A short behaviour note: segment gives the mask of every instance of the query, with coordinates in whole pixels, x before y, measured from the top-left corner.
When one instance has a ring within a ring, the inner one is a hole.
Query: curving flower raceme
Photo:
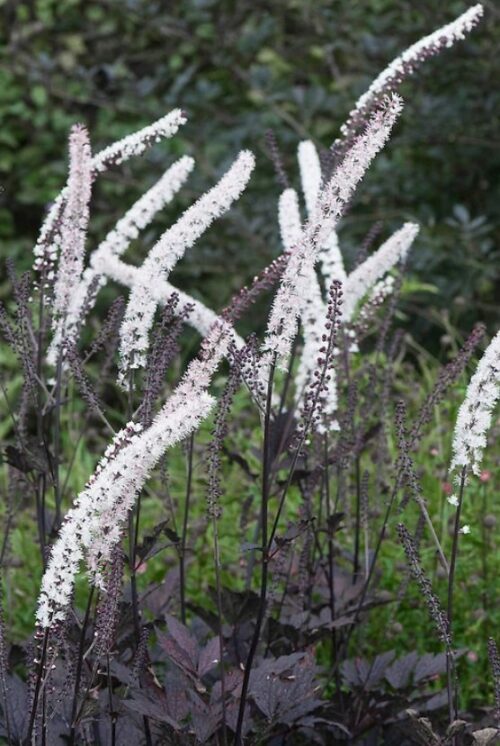
[[[43,628],[49,628],[65,619],[73,594],[75,579],[81,564],[85,561],[93,582],[102,586],[102,569],[122,537],[129,513],[143,485],[165,451],[188,436],[210,412],[215,401],[207,391],[212,377],[232,340],[232,327],[218,320],[204,342],[200,357],[191,362],[182,380],[153,421],[150,427],[145,430],[135,423],[130,423],[116,436],[93,475],[67,515],[52,550],[42,582],[37,611],[37,624]]]
[[[382,287],[378,284],[395,264],[405,259],[418,230],[417,224],[407,223],[390,237],[378,250],[348,276],[345,271],[336,231],[332,230],[317,254],[320,273],[325,288],[329,289],[335,280],[342,283],[343,297],[342,322],[350,322],[359,303],[366,295],[370,301],[375,296],[380,303],[392,288],[392,282],[386,282]],[[304,403],[304,394],[314,372],[327,331],[327,307],[315,268],[304,264],[304,272],[307,291],[300,317],[304,342],[295,379],[296,400],[300,410]],[[317,207],[322,181],[319,157],[314,144],[308,140],[299,144],[298,153],[302,188],[310,221],[317,217]],[[294,189],[286,188],[280,196],[278,214],[282,241],[285,249],[291,251],[299,244],[304,229],[301,220],[298,196]],[[334,416],[337,405],[337,388],[335,368],[329,370],[329,378],[322,396],[322,409],[329,414],[323,421],[329,421],[334,429],[338,426]]]
[[[255,163],[253,154],[248,151],[242,151],[229,170],[213,188],[199,198],[157,242],[140,268],[130,296],[120,335],[121,368],[120,381],[124,381],[129,370],[145,365],[150,331],[157,305],[158,283],[166,279],[177,262],[211,224],[216,219],[226,212],[244,190],[248,182]]]
[[[341,128],[341,133],[348,144],[372,110],[380,101],[383,96],[390,92],[395,91],[406,77],[414,73],[423,62],[444,50],[453,46],[456,42],[464,39],[466,35],[472,31],[482,18],[484,11],[482,4],[476,4],[470,8],[450,23],[417,41],[396,58],[380,73],[367,90],[358,100],[345,123]],[[338,139],[334,145],[334,149],[342,150],[342,140]]]
[[[395,95],[387,100],[386,106],[376,113],[369,122],[364,133],[355,142],[331,178],[320,190],[313,212],[303,229],[299,241],[293,249],[272,306],[263,348],[268,358],[275,355],[280,363],[284,362],[290,353],[291,345],[297,330],[297,324],[302,315],[310,289],[311,270],[317,262],[320,249],[328,241],[344,208],[374,157],[383,147],[402,108],[401,99]]]
[[[399,262],[405,260],[419,230],[418,224],[407,222],[401,228],[390,236],[375,253],[370,256],[347,277],[344,286],[344,302],[343,315],[344,321],[349,321],[352,317],[357,304],[376,284],[391,269]]]
[[[92,167],[90,143],[86,128],[77,124],[71,131],[69,142],[70,163],[66,199],[61,218],[59,237],[61,250],[54,294],[52,324],[55,337],[59,339],[63,336],[74,286],[79,279],[83,269],[86,235],[89,218],[89,206],[91,194],[91,175]]]
[[[178,131],[179,127],[187,121],[186,115],[179,109],[175,109],[155,122],[120,140],[105,148],[91,158],[91,175],[92,181],[100,174],[112,166],[123,162],[129,158],[143,153],[148,147],[164,138],[170,138]],[[52,271],[60,246],[60,240],[59,231],[61,223],[61,218],[68,195],[68,185],[66,185],[53,202],[41,227],[39,237],[34,248],[34,269],[46,275]]]

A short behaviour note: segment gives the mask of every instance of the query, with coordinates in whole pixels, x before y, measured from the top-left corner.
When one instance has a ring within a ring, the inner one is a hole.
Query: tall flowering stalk
[[[335,279],[345,284],[347,276],[344,266],[344,262],[340,248],[337,231],[333,230],[324,245],[320,250],[319,255],[319,260],[321,268],[321,273],[324,279],[326,287],[329,287]]]
[[[303,141],[299,144],[298,151],[298,160],[302,187],[308,215],[312,215],[316,207],[322,181],[321,166],[318,154],[315,145],[310,141]]]
[[[93,304],[100,288],[104,287],[107,281],[106,274],[108,264],[112,264],[114,258],[120,257],[126,251],[130,244],[151,221],[157,212],[170,202],[185,182],[194,166],[194,159],[184,156],[172,165],[164,174],[125,214],[94,251],[90,254],[89,265],[84,271],[80,281],[75,288],[73,279],[73,289],[67,315],[65,338],[73,344],[75,341],[85,308],[87,312]],[[53,362],[61,341],[57,335],[53,340],[48,355],[49,362]]]
[[[417,224],[407,223],[348,276],[345,271],[336,231],[332,230],[328,238],[318,252],[320,273],[327,288],[335,281],[342,282],[344,297],[343,322],[350,322],[358,304],[366,295],[369,302],[381,303],[386,295],[392,291],[392,283],[385,280],[382,287],[377,284],[398,261],[404,261],[418,231]],[[319,356],[326,330],[327,305],[323,300],[323,295],[315,269],[311,265],[303,271],[307,277],[308,290],[301,316],[304,342],[295,379],[296,401],[301,409],[304,403],[304,395]],[[314,218],[321,186],[321,171],[318,153],[313,143],[306,140],[299,145],[298,156],[303,192],[310,220]],[[282,241],[285,248],[291,251],[300,238],[302,229],[298,196],[294,189],[288,188],[280,196],[278,213]],[[332,366],[324,393],[322,405],[329,416],[324,418],[321,429],[328,420],[333,428],[339,427],[334,415],[337,407],[337,388],[335,368]]]
[[[302,186],[308,215],[313,216],[321,189],[322,179],[320,159],[315,145],[310,141],[304,141],[299,144],[298,153],[298,160]],[[321,273],[325,280],[326,287],[330,287],[334,279],[345,282],[345,273],[343,260],[340,250],[337,233],[335,227],[319,250],[319,259],[321,266]]]
[[[90,254],[89,265],[84,271],[80,282],[73,293],[66,324],[66,337],[75,336],[82,321],[85,309],[90,309],[100,288],[104,287],[108,280],[112,280],[130,289],[139,285],[141,278],[141,268],[125,263],[121,258],[131,243],[150,222],[156,213],[169,203],[185,182],[194,165],[194,159],[184,155],[168,169],[160,180],[133,205],[117,223],[95,250]],[[217,314],[197,299],[176,288],[166,280],[157,276],[151,290],[158,305],[164,305],[169,302],[173,294],[177,295],[181,306],[190,306],[190,313],[187,322],[204,337],[208,334],[211,328],[218,318]],[[60,343],[59,339],[54,338],[49,351],[49,362],[54,360],[55,351]],[[234,332],[234,341],[238,348],[243,345],[243,340]],[[112,146],[111,153],[118,149],[117,146]]]
[[[91,175],[92,169],[90,143],[87,130],[82,125],[76,125],[71,132],[69,140],[69,151],[70,163],[67,190],[67,197],[61,218],[60,233],[61,252],[58,271],[54,291],[53,316],[53,330],[58,339],[62,337],[75,283],[79,280],[83,269],[85,241],[89,218],[89,206],[91,194]]]
[[[476,4],[453,21],[421,39],[407,49],[384,69],[372,83],[368,89],[358,100],[345,123],[341,128],[342,139],[337,140],[334,144],[334,151],[341,153],[363,125],[370,113],[388,93],[396,91],[401,83],[407,76],[412,75],[423,62],[435,56],[445,49],[452,47],[458,41],[464,39],[466,35],[472,31],[482,18],[484,11],[482,4]]]
[[[186,116],[182,110],[174,109],[168,114],[153,123],[105,148],[92,157],[91,164],[92,180],[112,166],[117,165],[136,155],[140,155],[149,147],[162,139],[172,137],[187,120]],[[60,235],[61,219],[68,196],[68,184],[54,200],[41,227],[39,237],[34,248],[34,269],[46,275],[52,271],[60,248]]]
[[[468,533],[469,526],[460,527],[464,493],[467,478],[470,472],[479,476],[483,452],[487,444],[487,433],[491,425],[493,411],[500,396],[500,332],[498,332],[485,351],[469,384],[464,401],[459,409],[453,439],[453,450],[451,470],[457,474],[458,494],[449,498],[449,502],[456,507],[448,584],[448,593],[447,616],[452,630],[454,602],[454,583],[458,553],[459,533]],[[458,714],[458,681],[452,682],[452,667],[448,664],[448,684],[450,719]]]
[[[244,190],[248,182],[255,163],[254,156],[248,151],[242,151],[229,170],[216,185],[191,206],[171,228],[167,230],[151,250],[139,271],[137,279],[132,289],[121,331],[121,381],[125,380],[127,371],[145,365],[149,333],[157,305],[155,294],[158,280],[166,278],[177,262],[211,224],[216,219],[226,212]]]
[[[296,398],[298,402],[303,402],[304,395],[311,378],[311,373],[317,364],[317,360],[320,355],[320,350],[324,344],[323,339],[326,332],[327,316],[327,305],[323,300],[319,283],[315,274],[315,269],[311,270],[310,292],[306,302],[304,311],[302,315],[302,324],[304,340],[302,352],[295,377]],[[334,369],[329,373],[332,377],[328,384],[329,409],[333,411],[336,409],[337,397]]]
[[[292,250],[299,241],[302,231],[302,223],[300,214],[299,201],[297,193],[294,188],[287,188],[281,193],[278,204],[278,217],[281,239],[285,250]]]
[[[164,139],[168,139],[174,136],[182,125],[186,123],[187,119],[186,113],[180,109],[173,109],[172,111],[136,132],[132,133],[104,148],[93,158],[93,168],[96,175],[107,170],[112,166],[119,165],[133,157],[142,155],[146,149]]]
[[[453,439],[453,452],[451,466],[452,471],[465,470],[479,476],[480,472],[483,451],[487,443],[487,433],[490,427],[494,409],[500,396],[500,332],[498,332],[489,345],[480,361],[467,389],[465,398],[459,410],[456,422]]]
[[[304,384],[305,389],[302,406],[302,428],[304,424],[322,434],[326,434],[329,429],[338,429],[338,424],[335,418],[337,407],[337,392],[335,370],[335,358],[337,351],[337,334],[341,323],[343,311],[343,288],[339,280],[333,280],[329,290],[324,319],[321,325],[316,324],[315,333],[310,333],[308,338],[314,341],[310,349],[305,351],[307,355],[315,356],[313,366],[318,373],[305,377]]]
[[[231,327],[219,321],[205,341],[199,358],[191,362],[181,382],[148,428],[143,431],[140,425],[130,423],[118,434],[83,491],[76,500],[73,507],[67,514],[52,550],[46,571],[43,577],[36,618],[39,626],[46,629],[65,619],[72,597],[75,578],[84,559],[95,584],[102,584],[102,569],[122,537],[129,512],[146,480],[166,449],[187,437],[211,411],[215,400],[206,392],[212,377],[231,340]]]
[[[263,349],[270,355],[276,354],[278,361],[283,362],[289,355],[293,338],[296,334],[298,321],[302,314],[309,289],[310,270],[315,266],[320,248],[326,243],[344,208],[374,157],[383,147],[402,108],[402,101],[398,96],[394,95],[387,100],[386,106],[375,113],[369,122],[364,133],[355,142],[331,178],[321,189],[313,215],[309,219],[304,228],[297,244],[292,252],[271,310]]]
[[[395,232],[374,254],[369,257],[346,278],[345,285],[344,321],[350,320],[356,308],[357,303],[369,292],[384,275],[398,263],[405,260],[419,230],[419,225],[412,223],[405,223],[402,228]]]
[[[407,222],[403,227],[394,233],[380,248],[361,265],[350,274],[344,278],[343,289],[343,324],[351,321],[357,305],[367,294],[375,292],[379,280],[400,261],[404,261],[419,230],[418,225]],[[317,279],[314,275],[310,284],[310,292],[302,319],[304,331],[304,345],[295,381],[296,385],[297,398],[300,402],[305,387],[314,369],[326,330],[326,305],[322,300]],[[329,411],[334,412],[337,395],[335,372],[332,368],[329,386]],[[392,289],[393,284],[389,283],[387,293]]]
[[[301,318],[304,343],[295,379],[296,399],[302,405],[311,374],[319,355],[327,321],[327,304],[323,300],[322,291],[314,267],[310,267],[306,270],[309,288]],[[312,217],[315,211],[322,181],[320,160],[315,145],[310,141],[304,141],[299,144],[298,157],[302,188],[308,215]],[[301,237],[302,227],[298,195],[294,189],[286,188],[280,196],[278,214],[282,242],[286,250],[292,250]],[[324,246],[321,247],[318,254],[325,285],[329,288],[335,280],[344,282],[346,276],[338,242],[337,231],[333,229]],[[326,384],[322,403],[326,412],[333,413],[337,407],[337,392],[335,371],[332,367]]]
[[[450,632],[449,621],[444,611],[438,598],[432,589],[432,585],[422,567],[418,549],[412,536],[404,524],[400,523],[397,526],[397,531],[400,541],[403,546],[410,570],[412,575],[419,585],[421,593],[427,604],[430,616],[434,623],[437,632],[441,640],[444,644],[448,655],[450,655],[452,642]]]

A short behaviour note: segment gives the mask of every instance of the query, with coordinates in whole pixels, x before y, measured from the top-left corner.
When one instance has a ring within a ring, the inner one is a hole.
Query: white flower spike
[[[216,185],[201,197],[188,209],[172,227],[168,229],[153,247],[140,269],[130,296],[120,334],[121,369],[120,382],[124,381],[129,370],[144,366],[148,347],[149,333],[157,306],[158,282],[166,279],[177,262],[211,224],[216,219],[226,212],[240,196],[246,187],[255,164],[254,155],[248,151],[242,151],[231,167]]]
[[[310,270],[315,266],[320,249],[329,238],[344,208],[374,157],[383,147],[402,108],[402,103],[400,97],[394,96],[387,102],[386,107],[375,114],[368,124],[365,133],[357,139],[327,184],[321,189],[314,212],[303,229],[300,240],[290,259],[284,272],[272,306],[263,349],[270,354],[276,354],[281,364],[288,357],[293,339],[296,333],[298,320],[302,315],[305,303],[309,293]]]
[[[451,467],[453,471],[463,470],[470,471],[480,477],[483,451],[487,444],[487,433],[491,425],[492,415],[500,396],[500,333],[499,331],[490,343],[480,361],[467,389],[465,398],[459,410],[453,437],[453,453]]]
[[[81,563],[85,560],[93,582],[102,586],[102,568],[121,539],[129,512],[146,480],[166,449],[187,437],[211,411],[215,400],[207,392],[211,379],[230,343],[232,334],[231,326],[219,321],[212,329],[204,343],[200,357],[191,362],[182,380],[147,430],[130,422],[115,438],[93,475],[67,514],[51,553],[42,581],[36,618],[39,627],[48,628],[65,619],[73,594],[75,579]]]

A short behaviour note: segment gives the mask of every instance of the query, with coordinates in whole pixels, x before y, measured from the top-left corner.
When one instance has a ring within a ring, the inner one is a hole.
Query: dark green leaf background
[[[67,132],[76,120],[87,123],[96,149],[180,105],[189,113],[189,122],[175,139],[103,179],[96,190],[90,247],[133,200],[147,188],[179,153],[192,153],[198,168],[175,204],[164,213],[134,250],[137,259],[165,226],[225,169],[241,147],[250,147],[257,155],[257,169],[249,189],[231,214],[211,229],[175,271],[175,281],[202,297],[215,308],[280,250],[277,233],[276,202],[280,191],[267,152],[265,132],[274,129],[290,179],[297,186],[296,145],[305,136],[326,148],[332,141],[353,103],[379,71],[405,47],[467,9],[466,2],[365,0],[273,0],[266,2],[199,0],[164,2],[149,0],[0,0],[3,34],[0,64],[0,257],[14,256],[22,269],[30,265],[30,252],[45,208],[65,180]],[[405,307],[407,325],[416,336],[437,335],[436,313],[463,330],[480,317],[495,326],[495,292],[498,288],[499,165],[499,72],[500,10],[494,2],[485,2],[485,19],[469,38],[430,62],[401,87],[407,105],[393,140],[371,170],[340,230],[342,243],[352,262],[361,240],[375,221],[383,221],[383,236],[406,219],[417,220],[423,227],[412,257],[411,272],[418,283]]]

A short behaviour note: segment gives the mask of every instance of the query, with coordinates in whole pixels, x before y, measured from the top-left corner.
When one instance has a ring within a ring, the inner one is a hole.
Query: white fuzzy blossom
[[[85,308],[91,307],[99,289],[105,286],[108,266],[112,265],[113,259],[124,254],[131,242],[139,236],[140,231],[144,229],[161,209],[170,202],[185,182],[194,166],[194,159],[184,156],[174,163],[154,185],[143,195],[134,204],[117,223],[95,250],[90,254],[89,265],[84,271],[80,281],[73,289],[66,319],[65,338],[70,341],[75,341]],[[48,362],[54,365],[61,342],[60,336],[56,335],[53,339],[47,355]]]
[[[500,331],[492,340],[484,353],[468,386],[465,398],[459,410],[453,437],[453,452],[451,466],[452,471],[470,470],[479,477],[483,451],[487,444],[487,433],[491,425],[492,414],[500,396]]]
[[[405,258],[418,231],[417,224],[407,223],[390,237],[379,249],[348,276],[343,275],[343,292],[342,323],[349,322],[359,301],[368,293],[371,299],[376,297],[379,302],[393,289],[393,278],[384,276],[395,264]],[[313,270],[309,282],[309,294],[302,316],[304,343],[295,379],[296,400],[300,409],[303,404],[303,396],[320,356],[320,349],[324,345],[323,338],[328,336],[326,321],[327,308],[322,299],[318,280]],[[325,416],[317,429],[322,433],[325,429],[325,423],[329,422],[332,429],[339,427],[333,416],[337,408],[337,389],[335,369],[330,368],[326,391],[322,395],[322,410]],[[357,351],[357,346],[354,339],[349,347],[351,352]],[[337,275],[331,279],[340,279]]]
[[[318,201],[322,181],[320,159],[316,148],[312,141],[304,141],[299,144],[298,151],[298,159],[303,193],[309,218],[313,218]],[[318,255],[326,288],[330,287],[335,278],[344,284],[345,278],[345,273],[343,260],[340,250],[337,233],[334,228],[318,251]]]
[[[185,113],[179,109],[175,109],[151,124],[117,141],[99,152],[93,159],[93,168],[96,173],[104,171],[111,165],[120,164],[132,157],[142,154],[148,146],[164,139],[173,137],[177,132],[180,126],[186,123],[187,119]]]
[[[322,181],[321,166],[316,147],[312,141],[303,141],[299,144],[298,151],[298,160],[302,187],[308,215],[312,215],[316,207]]]
[[[65,619],[73,594],[75,579],[81,564],[84,560],[93,582],[102,586],[102,568],[110,558],[125,529],[129,512],[133,506],[139,492],[166,449],[187,437],[211,411],[215,400],[206,392],[221,358],[225,355],[232,336],[231,326],[218,322],[205,340],[200,357],[191,362],[182,380],[154,420],[151,426],[145,430],[131,422],[117,436],[89,481],[66,516],[52,550],[42,582],[37,611],[37,624],[43,628],[48,628]]]
[[[366,301],[359,309],[356,320],[356,329],[351,329],[350,331],[354,339],[367,328],[369,323],[372,318],[374,313],[393,292],[395,287],[395,280],[394,276],[389,274],[375,284],[369,293]],[[353,341],[350,348],[351,351],[358,351],[357,342]]]
[[[321,287],[314,267],[311,263],[303,268],[307,290],[300,316],[303,334],[303,347],[295,379],[296,402],[299,410],[305,405],[304,396],[317,363],[324,338],[328,337],[327,320],[327,304],[323,300]],[[377,283],[379,273],[385,274],[393,264],[404,256],[408,248],[400,247],[408,231],[404,230],[403,236],[397,235],[372,258],[366,264],[363,271],[353,273],[350,289],[352,294],[351,305],[353,310],[360,298],[359,293],[363,286],[365,292],[371,289],[369,298],[376,297],[380,302],[393,288],[392,277]],[[322,180],[319,156],[315,146],[310,140],[299,144],[298,157],[302,188],[310,222],[321,219],[321,205],[319,201]],[[301,222],[298,194],[292,189],[286,189],[280,196],[278,213],[281,237],[285,249],[293,251],[299,242],[304,229]],[[317,253],[324,287],[329,288],[334,280],[342,282],[344,299],[348,290],[348,278],[345,271],[336,231],[332,229]],[[335,368],[330,368],[329,376],[321,395],[321,410],[324,416],[314,425],[321,432],[339,427],[335,417],[338,400]],[[270,358],[268,353],[261,370],[262,384],[265,384]],[[353,339],[350,349],[356,352],[357,346]],[[374,283],[373,287],[368,287],[368,283]]]
[[[413,73],[420,63],[460,40],[476,26],[483,14],[483,7],[479,4],[472,7],[451,23],[420,40],[392,62],[375,80],[359,100],[340,131],[348,144],[360,129],[369,114],[380,102],[384,95],[395,90],[406,76]],[[330,286],[334,278],[340,280],[344,287],[344,321],[348,320],[361,296],[363,289],[361,267],[359,272],[354,272],[349,286],[345,271],[336,233],[333,229],[323,241],[318,242],[320,246],[318,256],[326,288]],[[307,141],[299,146],[299,162],[303,190],[310,219],[315,201],[315,195],[320,191],[321,175],[319,160],[313,144]],[[313,369],[315,357],[311,358],[314,344],[314,326],[310,321],[304,328],[304,347],[303,358],[300,363],[297,384],[297,392],[303,389],[307,368]],[[364,266],[365,279],[376,269],[373,263]],[[294,332],[292,321],[284,325],[284,332],[292,337]],[[317,289],[315,285],[311,295],[317,298]],[[321,307],[319,303],[315,303],[318,314]],[[308,334],[312,334],[313,338],[308,341]],[[324,318],[324,312],[317,320]],[[312,283],[318,282],[314,276]],[[286,309],[290,313],[290,308]]]
[[[323,301],[321,290],[314,268],[310,267],[305,271],[309,273],[309,290],[301,318],[304,340],[303,349],[295,379],[296,397],[298,401],[302,398],[321,345],[321,337],[326,316],[326,305]],[[278,206],[278,215],[281,239],[285,250],[291,251],[299,243],[303,228],[301,219],[298,194],[293,188],[286,188],[280,196]],[[321,173],[316,149],[312,142],[306,141],[299,144],[298,155],[302,187],[309,215],[314,212],[321,182]],[[333,383],[329,388],[336,407],[336,388]],[[261,374],[262,383],[264,386],[267,373],[267,368],[263,366]],[[332,231],[332,236],[336,237],[336,232]]]
[[[140,269],[131,292],[120,334],[121,370],[120,380],[123,381],[128,370],[145,365],[149,333],[157,305],[158,282],[167,278],[176,263],[214,221],[228,210],[234,201],[240,197],[248,182],[255,163],[253,154],[248,151],[242,151],[231,167],[216,185],[197,200],[179,219],[172,227],[167,230],[153,247]]]
[[[384,106],[374,113],[367,125],[363,134],[358,137],[344,157],[329,181],[321,191],[317,205],[320,221],[319,239],[318,243],[320,247],[329,236],[345,206],[352,196],[356,187],[363,177],[372,161],[384,146],[389,138],[394,125],[402,110],[403,104],[401,97],[396,94],[392,94],[385,99]]]
[[[308,216],[312,220],[316,208],[322,180],[320,162],[316,147],[311,141],[304,141],[299,144],[298,151],[298,158],[301,181]],[[279,206],[279,221],[282,241],[286,249],[290,249],[298,240],[302,227],[297,193],[292,189],[286,189],[280,197]],[[317,254],[321,265],[321,273],[325,281],[325,286],[329,287],[334,279],[345,282],[345,273],[343,259],[341,254],[336,230],[334,228]]]
[[[164,138],[169,138],[176,134],[180,126],[187,121],[185,114],[179,109],[175,109],[156,122],[112,144],[93,156],[91,161],[92,181],[100,173],[106,170],[111,166],[123,162],[129,158],[143,153],[146,148]],[[58,234],[61,217],[68,194],[68,185],[66,185],[53,202],[43,222],[37,242],[34,248],[34,269],[40,271],[51,272],[59,250],[60,242]]]
[[[297,399],[302,396],[309,381],[310,373],[316,362],[319,354],[319,350],[323,344],[322,339],[325,330],[326,314],[326,305],[322,299],[321,290],[314,268],[309,268],[310,278],[309,282],[310,292],[305,302],[301,320],[304,336],[304,345],[295,379]]]
[[[110,255],[121,256],[125,253],[131,242],[137,238],[140,232],[151,222],[155,215],[169,203],[184,184],[194,167],[194,160],[188,156],[183,156],[165,171],[162,177],[142,196],[133,205],[117,223],[90,257],[90,266],[99,273],[101,263]]]
[[[302,232],[302,223],[300,213],[298,196],[296,191],[291,188],[286,188],[280,196],[278,206],[278,217],[281,239],[285,250],[292,250],[299,240]]]
[[[358,125],[377,102],[382,95],[396,89],[405,77],[412,74],[423,61],[437,54],[442,50],[453,46],[456,42],[465,38],[481,20],[484,10],[482,4],[476,4],[463,13],[453,21],[421,39],[407,49],[390,63],[376,78],[365,93],[359,98],[354,108],[350,113],[346,122],[341,128],[341,133],[345,136],[350,136],[356,129]]]
[[[295,379],[296,400],[300,410],[304,403],[304,395],[321,348],[323,335],[327,333],[326,322],[327,307],[322,297],[321,287],[313,267],[304,270],[309,273],[309,288],[301,318],[304,343]],[[310,141],[304,141],[299,144],[298,158],[302,189],[309,218],[313,218],[316,208],[322,180],[320,161],[315,145]],[[278,212],[281,238],[285,249],[290,250],[298,243],[302,230],[298,196],[294,189],[286,189],[280,196]],[[322,274],[326,288],[330,287],[334,279],[345,282],[345,270],[336,232],[334,228],[318,253]],[[338,402],[335,370],[331,369],[325,387],[321,394],[321,410],[324,416],[316,429],[324,431],[327,420],[330,428],[338,427],[334,415]],[[262,377],[266,375],[265,368]]]
[[[44,271],[48,279],[52,280],[54,273],[54,268],[59,250],[60,246],[58,239],[57,231],[67,195],[67,185],[60,193],[52,203],[42,224],[37,242],[33,250],[34,257],[33,270],[40,272]]]
[[[398,81],[399,78],[412,72],[419,60],[427,53],[431,53],[443,46],[450,48],[458,41],[464,39],[467,33],[470,33],[482,17],[484,11],[482,4],[476,4],[453,21],[421,39],[407,49],[384,69],[372,83],[368,89],[358,100],[355,108],[364,108],[368,101],[387,88],[387,84],[392,81]]]
[[[389,274],[374,284],[368,295],[368,301],[375,302],[379,305],[394,291],[395,283],[395,277]],[[364,318],[365,314],[365,304],[360,309],[358,317],[358,321]]]
[[[419,229],[417,224],[407,223],[394,233],[380,248],[349,275],[343,274],[343,286],[342,323],[349,323],[359,302],[366,296],[380,303],[393,290],[394,282],[392,276],[384,277],[398,262],[405,259]],[[304,403],[303,395],[321,356],[320,350],[329,334],[326,324],[327,318],[327,306],[322,300],[317,278],[314,272],[310,284],[310,293],[302,319],[304,338],[304,344],[295,380],[297,404],[301,409]],[[329,378],[321,395],[321,416],[315,425],[316,430],[320,433],[339,428],[338,422],[335,417],[338,401],[336,367],[331,367],[328,372]],[[350,337],[349,352],[358,352],[355,336],[353,329],[345,328],[346,342]],[[341,278],[337,274],[332,276],[332,280]],[[363,322],[362,307],[359,321]],[[335,356],[339,350],[334,350]]]
[[[376,283],[371,291],[369,296],[370,300],[379,300],[380,303],[387,297],[392,294],[395,284],[395,280],[392,275],[388,275]]]
[[[67,189],[67,196],[62,214],[59,234],[61,250],[56,282],[55,282],[52,320],[54,332],[59,338],[63,338],[67,315],[75,285],[79,281],[83,268],[86,235],[89,218],[89,206],[91,194],[91,153],[88,132],[83,126],[77,125],[72,129],[69,140],[69,152],[70,162]]]
[[[373,254],[369,257],[347,277],[344,287],[343,319],[347,322],[351,319],[357,304],[373,287],[383,276],[399,262],[404,260],[419,230],[419,225],[412,223],[406,223],[397,231]]]
[[[326,287],[330,287],[334,279],[338,280],[344,285],[346,278],[346,273],[343,258],[340,249],[338,237],[336,230],[333,230],[319,252],[319,260],[321,267],[321,273],[324,279]]]
[[[288,357],[293,339],[296,333],[298,320],[302,315],[305,303],[310,291],[311,268],[315,266],[320,249],[329,238],[344,208],[374,157],[383,147],[402,108],[402,103],[400,97],[392,96],[387,102],[387,106],[376,113],[369,122],[364,133],[355,142],[329,181],[321,189],[313,212],[303,229],[300,240],[292,254],[285,270],[271,310],[264,346],[268,357],[275,353],[281,362]]]

